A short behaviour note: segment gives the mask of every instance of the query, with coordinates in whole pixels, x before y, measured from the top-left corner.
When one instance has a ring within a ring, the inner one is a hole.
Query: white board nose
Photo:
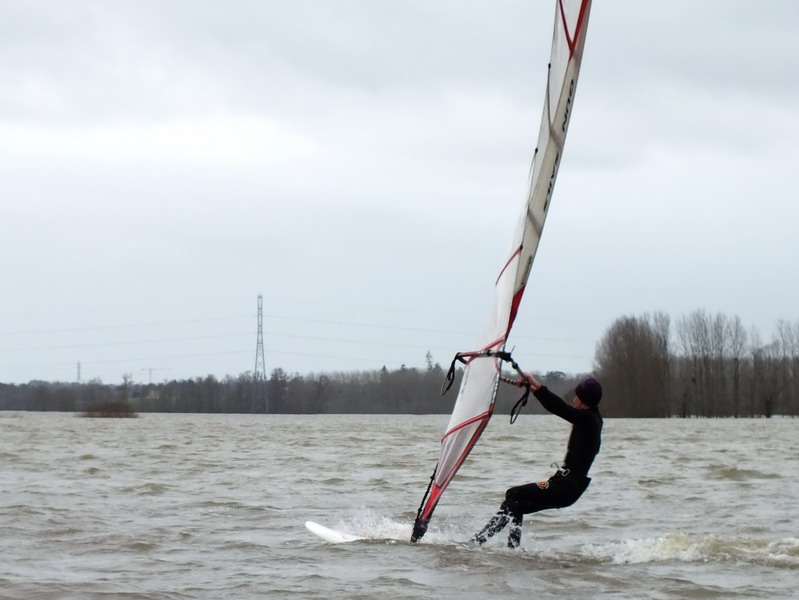
[[[312,521],[306,521],[305,526],[309,531],[324,540],[331,543],[345,543],[360,540],[364,538],[340,531],[334,530]]]

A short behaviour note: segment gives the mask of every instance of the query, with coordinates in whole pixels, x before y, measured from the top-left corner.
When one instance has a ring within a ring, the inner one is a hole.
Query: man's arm
[[[578,410],[568,404],[558,396],[552,392],[530,373],[525,373],[524,376],[533,391],[533,395],[537,398],[543,407],[548,411],[572,423],[580,416]]]
[[[541,385],[538,389],[534,390],[533,394],[539,401],[544,408],[550,412],[570,422],[574,423],[576,409],[570,406],[562,399],[551,391],[545,386]]]

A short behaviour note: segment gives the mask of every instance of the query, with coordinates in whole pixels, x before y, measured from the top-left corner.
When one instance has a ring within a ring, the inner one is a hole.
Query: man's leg
[[[481,545],[487,542],[494,535],[503,529],[508,523],[511,517],[511,513],[506,503],[504,501],[499,510],[479,533],[475,534],[471,540]]]
[[[505,503],[512,516],[512,520],[507,543],[508,547],[514,549],[520,546],[522,534],[523,515],[558,507],[557,499],[552,497],[549,481],[533,483],[507,489]]]
[[[509,532],[508,543],[508,547],[514,549],[519,547],[521,542],[523,518],[523,514],[519,513],[515,513],[512,522]]]
[[[499,511],[480,532],[473,537],[471,541],[483,544],[507,525],[509,521],[513,520],[508,541],[508,546],[514,548],[518,547],[521,540],[523,515],[533,513],[544,510],[569,506],[580,496],[587,486],[590,479],[586,478],[577,482],[568,482],[560,478],[551,478],[550,480],[514,487],[507,490],[505,500],[500,507]]]

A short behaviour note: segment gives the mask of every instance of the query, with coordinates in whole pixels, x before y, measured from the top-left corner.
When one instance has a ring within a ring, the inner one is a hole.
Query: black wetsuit
[[[587,488],[591,480],[587,475],[600,448],[603,420],[597,408],[579,409],[569,405],[543,385],[533,393],[545,409],[573,424],[563,465],[549,480],[515,487],[508,489],[500,510],[473,540],[481,544],[500,531],[512,520],[513,525],[510,532],[508,543],[509,547],[516,547],[520,544],[523,515],[547,509],[567,507],[574,503]]]

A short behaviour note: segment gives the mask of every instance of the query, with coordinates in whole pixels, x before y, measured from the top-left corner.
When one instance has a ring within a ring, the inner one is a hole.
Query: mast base
[[[414,524],[412,535],[410,541],[413,543],[418,542],[425,534],[428,528],[429,522],[423,521],[417,519]]]

